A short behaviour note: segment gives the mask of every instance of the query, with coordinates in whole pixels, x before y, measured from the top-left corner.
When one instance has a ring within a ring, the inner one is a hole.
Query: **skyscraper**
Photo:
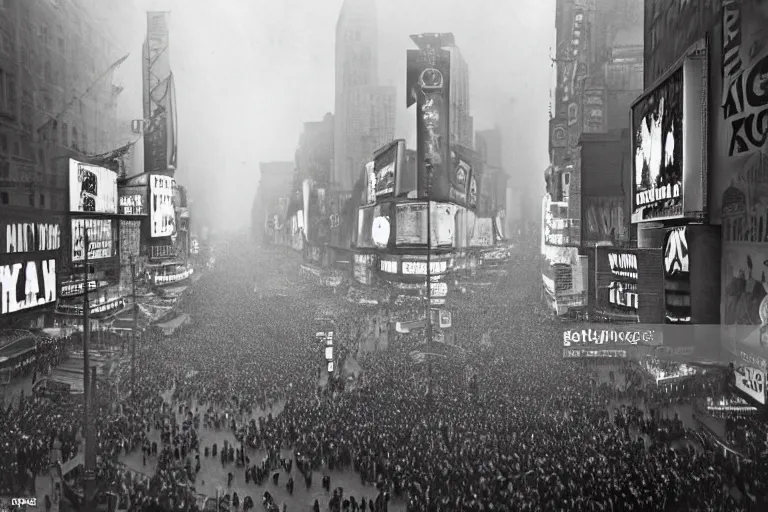
[[[365,154],[366,146],[363,142],[365,134],[363,130],[371,109],[370,103],[366,99],[371,96],[360,89],[378,84],[378,74],[377,21],[375,0],[345,0],[338,19],[336,31],[335,66],[334,156],[333,180],[341,190],[351,190],[365,162],[371,158],[371,154]]]
[[[395,114],[396,88],[392,86],[369,86],[359,88],[356,95],[360,102],[361,107],[359,111],[362,115],[359,133],[362,139],[359,148],[364,159],[364,163],[371,160],[374,152],[394,139],[395,123]]]
[[[450,129],[451,143],[455,143],[473,150],[473,123],[470,115],[469,82],[469,71],[468,66],[457,46],[453,44],[445,47],[450,53],[450,105],[451,111],[450,118]]]

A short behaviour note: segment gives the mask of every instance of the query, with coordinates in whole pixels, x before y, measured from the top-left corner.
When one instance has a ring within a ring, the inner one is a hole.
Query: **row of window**
[[[18,201],[14,201],[14,204],[11,204],[11,194],[6,191],[0,191],[0,205],[24,206],[28,205],[30,207],[37,207],[43,209],[48,207],[48,204],[55,210],[59,210],[63,201],[54,197],[49,203],[47,203],[46,196],[44,193],[37,194],[31,193],[28,194],[22,193],[18,195],[18,200],[25,196],[27,199],[27,204],[24,204],[23,200]]]

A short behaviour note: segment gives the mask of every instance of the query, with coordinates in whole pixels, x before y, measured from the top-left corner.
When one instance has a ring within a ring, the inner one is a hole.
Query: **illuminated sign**
[[[431,282],[430,285],[430,291],[431,297],[443,297],[447,296],[448,291],[448,287],[447,283],[443,282]]]
[[[117,175],[114,171],[101,167],[86,164],[70,159],[69,172],[69,182],[70,212],[117,213],[118,196]]]
[[[366,177],[367,183],[365,199],[365,205],[370,205],[376,203],[376,183],[377,183],[375,170],[374,167],[374,161],[366,163]]]
[[[609,252],[608,255],[609,263],[612,274],[619,277],[623,277],[635,280],[638,278],[638,267],[636,254],[628,253],[617,253]]]
[[[402,274],[407,275],[427,275],[427,262],[402,261]],[[448,266],[447,261],[434,261],[429,264],[430,274],[441,274],[446,272]]]
[[[156,285],[167,284],[178,282],[188,278],[193,274],[193,269],[190,268],[176,274],[158,275],[154,275],[154,282]]]
[[[398,262],[391,260],[380,260],[380,270],[383,272],[396,274],[398,271]]]
[[[563,358],[587,358],[591,357],[620,358],[626,358],[628,353],[624,350],[595,350],[573,349],[563,349]]]
[[[642,344],[646,345],[657,344],[656,339],[657,335],[656,331],[652,330],[624,329],[626,330],[599,328],[588,328],[586,329],[568,329],[563,332],[563,346],[568,347],[581,344],[585,345],[626,344],[633,345]]]
[[[0,250],[7,254],[50,251],[57,250],[60,248],[61,236],[59,224],[45,223],[11,223],[4,226],[5,240],[0,245]]]
[[[57,298],[56,287],[56,259],[46,259],[48,260],[20,262],[6,265],[0,265],[0,278],[1,314],[7,314],[40,306],[54,302]]]
[[[77,262],[84,261],[85,257],[84,249],[86,228],[88,235],[88,258],[91,260],[111,258],[114,254],[114,250],[112,221],[109,219],[90,219],[76,218],[71,220],[72,230],[72,261]]]
[[[80,282],[70,283],[62,283],[61,287],[60,296],[65,297],[77,296],[83,293],[85,289],[85,282],[81,281]],[[88,280],[88,290],[90,291],[98,289],[99,284],[96,280]],[[106,285],[106,282],[101,283]]]
[[[128,195],[122,195],[119,199],[119,204],[120,214],[125,215],[145,215],[146,211],[143,196],[139,194],[132,194]]]
[[[665,243],[664,263],[665,273],[668,278],[677,275],[687,274],[689,271],[689,253],[686,226],[673,228],[667,235],[666,245]]]
[[[153,238],[172,236],[176,231],[176,215],[174,203],[174,196],[175,180],[170,177],[162,175],[152,175],[150,178],[150,236]]]
[[[765,404],[766,395],[765,390],[766,373],[762,370],[743,366],[735,369],[735,383],[737,388],[760,403]]]
[[[173,245],[164,245],[160,246],[150,246],[150,258],[169,258],[177,256],[177,251]]]
[[[612,280],[609,286],[609,301],[612,305],[633,310],[639,310],[639,295],[637,291],[638,267],[636,254],[630,253],[608,252],[608,258],[611,274],[617,278],[622,280]],[[632,281],[634,282],[626,282],[626,280]]]
[[[121,308],[125,305],[123,297],[119,297],[103,302],[97,302],[89,303],[89,314],[94,315],[113,311]],[[70,315],[79,316],[83,314],[83,305],[80,303],[76,304],[58,304],[57,308],[61,313]]]

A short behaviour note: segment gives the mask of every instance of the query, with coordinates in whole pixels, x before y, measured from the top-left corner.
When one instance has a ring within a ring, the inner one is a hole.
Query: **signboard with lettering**
[[[79,262],[84,261],[85,257],[85,233],[87,228],[88,238],[88,254],[89,260],[107,259],[115,256],[115,249],[113,227],[112,219],[75,218],[71,220],[72,230],[72,262]]]
[[[62,283],[61,286],[60,297],[71,297],[83,294],[86,286],[85,281],[80,281],[76,282],[70,282]],[[107,286],[107,281],[88,280],[88,290],[91,291],[95,290],[100,286]]]
[[[735,368],[735,384],[737,388],[761,404],[765,404],[766,400],[766,387],[765,389],[766,373],[762,370],[744,366]]]
[[[91,302],[89,305],[89,314],[102,316],[116,311],[123,308],[125,304],[123,297],[118,297],[102,302]],[[81,302],[78,302],[74,304],[67,304],[59,303],[56,308],[59,313],[74,316],[82,316],[83,312],[83,306]]]
[[[165,237],[170,237],[176,233],[176,216],[174,200],[175,179],[164,175],[152,175],[150,178],[150,237],[154,238]]]
[[[608,327],[597,325],[581,328],[568,328],[563,331],[563,347],[587,347],[602,346],[606,348],[622,345],[638,345],[657,346],[662,344],[663,333],[656,329],[639,327],[630,324]]]
[[[16,262],[0,265],[0,314],[4,315],[34,308],[55,302],[57,298],[57,285],[56,258],[32,258],[21,258]]]
[[[59,249],[61,240],[60,225],[53,223],[44,223],[23,222],[19,223],[12,223],[2,224],[2,229],[0,229],[0,254],[32,253],[37,252],[54,251]]]
[[[595,287],[594,292],[596,313],[610,321],[618,321],[652,323],[661,322],[661,302],[663,298],[663,278],[661,274],[661,251],[657,249],[623,249],[603,246],[595,248]]]
[[[138,216],[143,216],[148,214],[148,211],[146,203],[146,187],[122,187],[119,191],[119,214],[123,215]]]
[[[69,186],[70,212],[117,213],[118,194],[117,185],[117,175],[114,171],[101,167],[87,164],[70,159],[69,172]]]

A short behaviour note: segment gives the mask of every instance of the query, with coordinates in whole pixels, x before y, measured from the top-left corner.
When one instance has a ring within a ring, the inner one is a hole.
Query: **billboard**
[[[56,251],[60,248],[61,240],[61,231],[59,223],[43,222],[5,222],[0,225],[0,255],[5,254],[29,253]]]
[[[0,314],[4,315],[35,308],[56,302],[57,296],[57,269],[56,258],[31,254],[14,256],[11,261],[0,265]]]
[[[661,83],[633,103],[631,111],[633,167],[631,219],[633,223],[685,218],[701,219],[706,207],[706,186],[707,156],[703,149],[706,138],[707,97],[706,76],[706,45],[702,42],[700,47],[695,48]]]
[[[372,161],[366,164],[365,172],[366,184],[364,200],[363,205],[373,205],[376,201],[376,189],[377,185],[375,169],[375,163]]]
[[[479,197],[482,183],[482,163],[481,156],[477,153],[466,148],[454,145],[451,155],[451,162],[450,187],[449,196],[450,200],[464,206],[473,211],[477,210]]]
[[[144,132],[144,158],[145,172],[175,170],[176,166],[176,133],[177,127],[174,79],[170,69],[169,52],[169,36],[168,27],[170,12],[147,12],[147,37],[143,46],[144,114],[146,125]]]
[[[660,323],[662,319],[663,279],[661,274],[662,254],[660,249],[624,249],[602,246],[595,248],[595,286],[594,290],[595,312],[604,318],[613,321],[620,321],[650,323]]]
[[[761,404],[766,404],[766,372],[761,369],[753,368],[746,366],[739,366],[734,369],[735,375],[735,387]]]
[[[375,198],[381,198],[390,196],[394,194],[398,159],[398,149],[400,145],[400,141],[396,141],[376,153],[374,160],[374,182],[373,187]]]
[[[135,216],[143,216],[148,214],[148,210],[146,202],[146,186],[137,186],[135,187],[123,187],[119,188],[119,208],[118,212],[120,215]]]
[[[175,181],[173,178],[163,175],[151,175],[149,191],[150,195],[150,237],[154,238],[167,237],[172,236],[176,231],[176,215],[174,201],[174,193]]]
[[[77,262],[84,261],[85,257],[85,233],[87,228],[88,236],[88,257],[90,261],[110,258],[116,255],[114,242],[115,238],[113,230],[113,224],[111,219],[77,218],[71,219],[72,237],[72,261]]]
[[[429,198],[441,201],[450,201],[451,177],[453,173],[451,162],[449,129],[450,91],[450,51],[442,49],[433,49],[429,51],[419,50],[407,50],[407,89],[415,95],[417,107],[416,116],[418,198]]]
[[[460,208],[453,204],[430,202],[428,207],[427,202],[417,202],[413,203],[401,203],[396,205],[395,236],[395,245],[400,247],[426,245],[430,240],[432,248],[447,247],[453,247],[456,243],[456,215]],[[431,239],[428,235],[427,228],[427,218],[429,209],[430,217]]]
[[[71,212],[102,213],[117,214],[118,195],[117,182],[117,175],[114,171],[101,167],[87,164],[71,159],[69,163],[69,208]]]

